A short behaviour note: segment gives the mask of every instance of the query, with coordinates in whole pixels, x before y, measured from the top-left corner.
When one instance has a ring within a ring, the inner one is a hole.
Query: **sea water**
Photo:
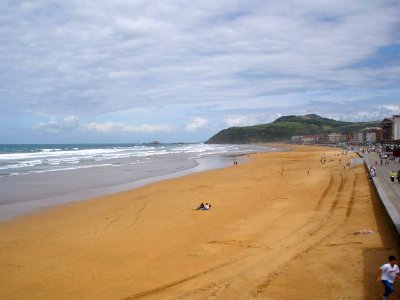
[[[0,145],[0,221],[10,219],[20,215],[33,212],[46,207],[126,190],[160,180],[231,165],[234,161],[243,160],[243,155],[249,153],[274,151],[278,150],[258,145],[220,145],[198,144],[52,144],[35,144],[31,145]]]

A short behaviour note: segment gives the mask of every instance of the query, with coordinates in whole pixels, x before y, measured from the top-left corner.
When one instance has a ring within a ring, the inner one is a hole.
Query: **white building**
[[[314,135],[304,135],[302,138],[303,143],[315,143],[317,141],[317,137]]]
[[[376,141],[376,132],[374,131],[366,131],[365,134],[366,135],[365,138],[366,143],[375,143]]]
[[[292,136],[291,138],[291,142],[295,143],[299,143],[302,142],[303,138],[303,136]]]
[[[353,142],[358,143],[363,143],[364,139],[363,138],[363,133],[357,133],[353,135]]]
[[[342,134],[335,133],[331,133],[327,135],[328,139],[329,142],[332,143],[337,143],[341,141]]]
[[[392,119],[393,121],[393,140],[400,140],[400,115],[394,115]]]

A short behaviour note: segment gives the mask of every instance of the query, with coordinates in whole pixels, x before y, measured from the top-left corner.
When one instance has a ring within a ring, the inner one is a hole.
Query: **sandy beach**
[[[378,299],[383,289],[376,281],[376,269],[385,262],[388,255],[399,255],[397,239],[388,219],[368,180],[364,166],[360,165],[350,169],[343,166],[356,154],[340,155],[340,149],[298,146],[289,152],[253,154],[248,162],[230,167],[163,181],[130,191],[61,206],[0,224],[0,299],[270,299]],[[210,202],[213,208],[208,211],[193,210],[200,202]],[[321,165],[320,156],[324,153],[328,158],[327,163]],[[365,229],[373,232],[366,234],[353,234]],[[392,298],[400,298],[399,286]]]

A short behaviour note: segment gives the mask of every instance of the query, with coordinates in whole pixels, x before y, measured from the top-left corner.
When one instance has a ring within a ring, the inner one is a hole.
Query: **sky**
[[[268,123],[283,115],[301,115],[313,113],[338,120],[355,121],[380,120],[384,117],[400,113],[400,1],[339,1],[319,1],[211,0],[197,1],[165,0],[160,1],[124,0],[37,0],[31,1],[1,0],[0,6],[0,143],[48,143],[147,142],[157,140],[163,142],[203,142],[219,131],[229,127]]]

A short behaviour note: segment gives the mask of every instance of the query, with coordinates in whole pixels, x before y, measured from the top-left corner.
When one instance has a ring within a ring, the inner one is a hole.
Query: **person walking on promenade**
[[[393,256],[392,255],[388,257],[388,263],[385,264],[381,266],[378,270],[378,281],[381,281],[385,288],[385,291],[382,297],[383,300],[387,300],[389,296],[394,290],[393,284],[397,276],[400,280],[399,269],[396,263],[397,259]]]
[[[397,178],[399,185],[400,183],[400,169],[397,173]]]
[[[391,178],[391,182],[394,182],[394,180],[397,176],[396,171],[393,170],[391,173],[390,178]]]

